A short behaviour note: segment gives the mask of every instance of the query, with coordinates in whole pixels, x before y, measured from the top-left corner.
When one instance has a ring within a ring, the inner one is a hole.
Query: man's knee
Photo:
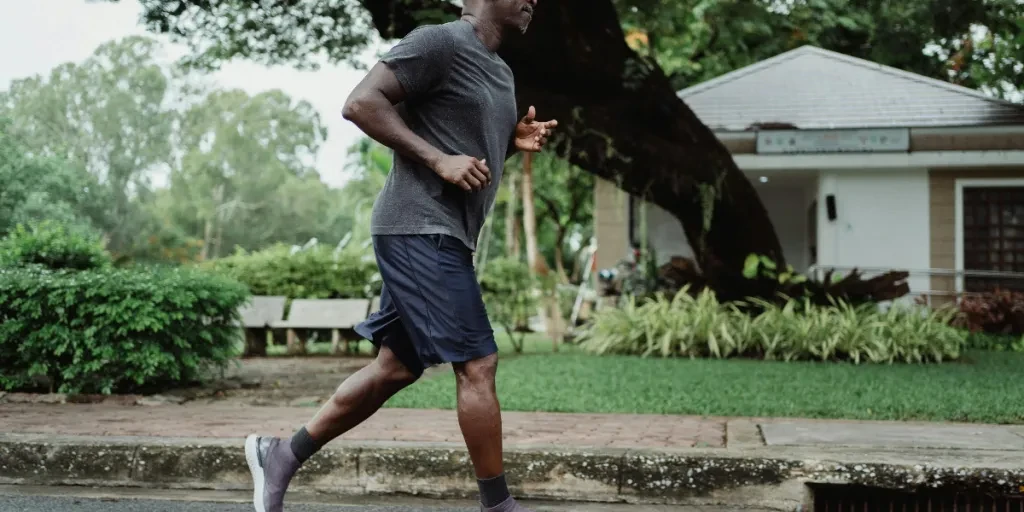
[[[418,380],[418,376],[406,367],[391,350],[386,347],[382,347],[374,363],[376,368],[375,375],[381,384],[396,391],[401,389],[413,383]]]
[[[478,386],[482,385],[493,386],[498,363],[498,354],[493,354],[483,358],[453,365],[459,385],[463,385]]]

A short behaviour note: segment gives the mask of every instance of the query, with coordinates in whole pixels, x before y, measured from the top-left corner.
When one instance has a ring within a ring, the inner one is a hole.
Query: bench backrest
[[[351,328],[366,319],[370,303],[369,299],[297,299],[292,302],[288,319],[285,323],[290,327],[301,328],[342,329]]]
[[[269,326],[271,323],[279,321],[283,318],[287,298],[283,296],[254,296],[240,311],[242,326],[246,328],[259,328]]]

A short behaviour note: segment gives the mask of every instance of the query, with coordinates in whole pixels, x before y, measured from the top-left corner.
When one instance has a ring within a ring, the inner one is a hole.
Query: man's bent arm
[[[347,99],[342,112],[344,118],[352,122],[371,138],[403,155],[424,165],[436,172],[438,162],[446,155],[412,131],[401,117],[395,106],[405,100],[407,94],[395,74],[385,64],[378,62],[355,88]]]

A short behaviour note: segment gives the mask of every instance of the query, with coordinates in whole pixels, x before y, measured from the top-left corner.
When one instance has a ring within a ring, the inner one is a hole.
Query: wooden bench
[[[332,353],[339,353],[342,341],[344,340],[346,351],[351,351],[350,339],[342,340],[342,330],[350,331],[359,323],[367,318],[371,303],[370,299],[297,299],[292,302],[287,320],[278,321],[271,324],[273,328],[287,329],[287,345],[289,354],[306,354],[306,340],[299,334],[303,330],[331,330]]]
[[[240,309],[241,323],[245,338],[245,347],[243,356],[253,356],[262,357],[266,355],[268,337],[272,324],[281,321],[283,317],[287,298],[282,296],[254,296],[247,304]]]

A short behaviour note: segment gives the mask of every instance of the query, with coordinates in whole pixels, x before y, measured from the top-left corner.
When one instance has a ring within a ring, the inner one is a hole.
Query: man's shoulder
[[[453,48],[457,46],[459,37],[458,28],[455,24],[457,22],[449,22],[441,24],[427,24],[421,25],[412,30],[409,34],[402,38],[404,42],[411,43],[418,45],[427,45],[444,46],[449,48]]]
[[[426,24],[420,25],[413,29],[406,37],[417,35],[426,35],[433,36],[454,38],[461,35],[462,24],[465,23],[458,20],[437,24]]]

